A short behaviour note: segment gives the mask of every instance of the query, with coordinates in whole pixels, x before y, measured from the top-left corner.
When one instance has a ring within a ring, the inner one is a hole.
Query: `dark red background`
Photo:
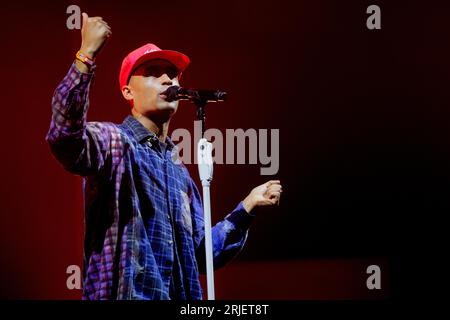
[[[275,177],[282,180],[284,191],[280,207],[259,214],[251,229],[248,242],[241,255],[228,266],[216,273],[217,299],[372,299],[397,297],[414,287],[404,273],[427,261],[436,261],[440,256],[431,256],[424,234],[440,224],[440,214],[448,209],[449,175],[448,129],[449,31],[444,8],[424,2],[400,1],[253,1],[108,1],[12,2],[1,5],[2,113],[0,292],[0,299],[79,299],[80,291],[66,289],[67,265],[81,265],[83,226],[81,178],[66,173],[49,152],[45,137],[50,121],[52,92],[67,71],[80,44],[80,31],[66,29],[66,7],[75,3],[91,16],[100,15],[111,25],[113,35],[98,58],[98,67],[91,97],[89,120],[121,122],[130,110],[119,92],[118,73],[122,59],[128,52],[145,43],[152,42],[163,48],[178,50],[190,56],[192,63],[181,82],[188,87],[220,88],[229,92],[229,102],[209,108],[207,126],[217,128],[280,128],[280,172],[274,177],[259,176],[259,165],[216,165],[212,190],[213,220],[220,220],[255,186]],[[192,104],[182,103],[170,126],[192,129],[194,116]],[[383,283],[381,291],[367,291],[365,268],[371,264],[381,265]],[[377,3],[382,9],[382,30],[371,31],[366,28],[366,7]],[[198,183],[196,166],[189,166],[192,175]]]

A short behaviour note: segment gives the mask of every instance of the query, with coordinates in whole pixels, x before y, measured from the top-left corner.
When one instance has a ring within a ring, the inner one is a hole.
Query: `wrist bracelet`
[[[76,54],[76,59],[86,64],[90,67],[94,65],[94,60],[91,59],[84,54],[80,51],[79,50]]]

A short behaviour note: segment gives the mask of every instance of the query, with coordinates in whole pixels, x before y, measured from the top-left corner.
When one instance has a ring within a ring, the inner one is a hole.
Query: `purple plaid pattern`
[[[199,272],[205,272],[203,211],[199,192],[184,165],[172,161],[177,149],[169,138],[164,144],[130,115],[120,124],[85,121],[89,103],[88,96],[94,73],[82,74],[73,63],[68,73],[55,90],[52,102],[53,115],[49,131],[46,138],[54,155],[67,171],[84,177],[83,186],[85,197],[85,220],[83,286],[83,299],[130,299],[163,300],[169,299],[192,300],[202,299],[202,290],[198,278]],[[222,267],[242,250],[248,235],[248,229],[253,218],[239,202],[237,208],[212,228],[215,269]]]

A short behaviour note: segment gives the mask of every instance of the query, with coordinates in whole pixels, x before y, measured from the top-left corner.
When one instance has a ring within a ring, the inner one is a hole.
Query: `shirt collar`
[[[133,134],[136,140],[140,143],[149,142],[151,145],[161,143],[155,133],[152,132],[146,128],[136,119],[132,115],[128,115],[122,123],[129,127]],[[175,146],[175,145],[169,137],[166,137],[166,142],[168,150],[172,150]]]

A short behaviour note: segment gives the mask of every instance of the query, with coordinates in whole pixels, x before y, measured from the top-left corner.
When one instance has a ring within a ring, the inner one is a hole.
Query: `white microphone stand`
[[[213,174],[212,144],[204,138],[201,138],[198,143],[197,156],[198,154],[198,167],[200,179],[202,183],[203,191],[204,222],[205,234],[205,247],[206,263],[207,285],[207,290],[208,300],[215,300],[214,283],[213,249],[212,243],[211,222],[210,190],[210,184],[212,180]]]
[[[201,121],[201,127],[202,137],[199,141],[197,147],[197,160],[200,179],[202,183],[203,193],[204,223],[205,233],[205,256],[206,264],[207,286],[207,294],[208,300],[215,300],[214,283],[213,247],[212,245],[211,218],[210,193],[210,184],[212,180],[213,174],[212,144],[204,138],[205,126],[205,112],[204,108],[208,101],[198,98],[191,101],[196,105],[197,111],[197,119]]]

